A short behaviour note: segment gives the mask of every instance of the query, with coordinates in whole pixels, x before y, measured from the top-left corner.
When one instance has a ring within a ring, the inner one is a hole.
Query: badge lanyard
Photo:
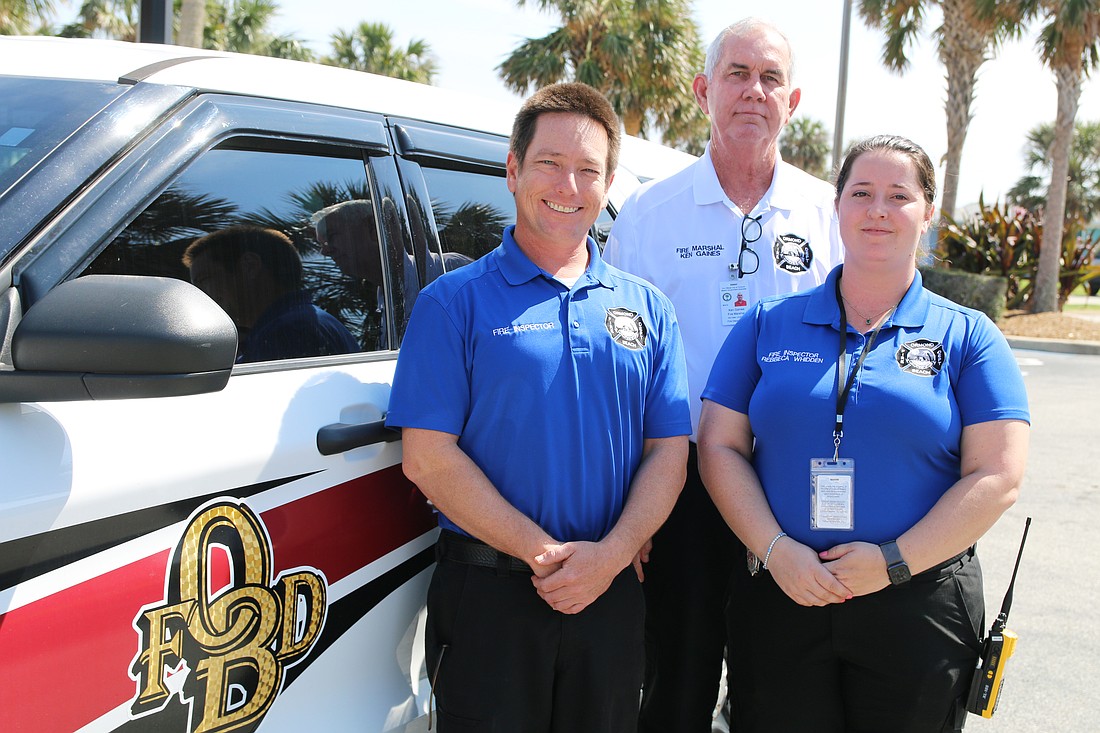
[[[836,383],[837,387],[836,420],[833,434],[834,440],[834,461],[838,460],[840,443],[843,436],[843,416],[850,391],[867,355],[871,350],[882,327],[889,319],[896,310],[896,306],[888,311],[884,317],[871,333],[866,346],[856,363],[855,367],[848,375],[842,389],[841,382],[842,376],[846,371],[847,362],[846,343],[848,322],[840,288],[840,276],[836,281],[836,300],[839,308],[840,320],[840,332],[837,376]]]
[[[882,326],[893,312],[889,311],[886,317],[872,332],[863,351],[850,374],[845,378],[847,363],[846,343],[848,323],[840,291],[840,278],[836,282],[836,297],[840,314],[840,334],[836,384],[837,397],[835,426],[833,432],[834,454],[831,460],[827,458],[810,458],[810,526],[812,530],[839,531],[853,531],[855,516],[854,486],[855,482],[855,463],[853,459],[840,459],[839,451],[843,430],[843,416],[850,391],[867,355],[871,350]]]

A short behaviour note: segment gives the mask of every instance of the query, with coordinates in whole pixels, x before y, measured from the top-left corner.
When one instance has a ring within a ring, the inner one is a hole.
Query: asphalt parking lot
[[[1028,390],[1033,422],[1029,464],[1019,501],[978,544],[984,570],[987,614],[990,620],[998,613],[1012,570],[1026,516],[1033,518],[1019,573],[1008,626],[1020,636],[1015,654],[1009,661],[1000,705],[991,720],[970,716],[968,730],[1026,733],[1057,730],[1061,733],[1094,733],[1100,730],[1100,704],[1096,702],[1094,672],[1100,674],[1100,629],[1096,623],[1100,604],[1100,454],[1100,356],[1016,350]]]

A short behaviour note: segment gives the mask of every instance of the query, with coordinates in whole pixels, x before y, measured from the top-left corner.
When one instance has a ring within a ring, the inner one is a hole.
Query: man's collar
[[[510,285],[518,285],[523,284],[541,275],[549,279],[554,279],[551,275],[532,262],[514,239],[514,224],[505,228],[498,258],[498,265],[503,276]],[[585,281],[589,283],[612,287],[607,264],[603,260],[593,239],[589,236],[587,240],[588,258],[588,265],[578,282]]]
[[[718,177],[714,164],[710,142],[709,141],[703,155],[696,165],[693,183],[693,189],[696,205],[704,205],[722,203],[732,206],[737,206],[726,194]],[[771,208],[782,208],[790,210],[794,206],[781,204],[774,198],[774,192],[782,187],[777,185],[784,167],[780,165],[782,161],[777,150],[776,157],[776,163],[769,188],[761,199]],[[799,205],[798,194],[786,197],[788,204]],[[749,215],[753,212],[742,212]]]

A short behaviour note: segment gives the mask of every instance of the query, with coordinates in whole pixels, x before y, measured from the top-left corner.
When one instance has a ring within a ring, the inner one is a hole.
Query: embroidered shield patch
[[[606,310],[605,325],[613,340],[617,343],[631,350],[639,350],[644,349],[648,331],[642,319],[638,313],[623,307],[616,307]]]
[[[940,372],[945,361],[945,353],[941,343],[923,339],[918,339],[901,345],[896,353],[896,360],[901,369],[906,372],[921,376],[934,376]]]
[[[777,267],[792,273],[799,273],[806,272],[811,266],[813,259],[813,253],[806,239],[794,234],[785,234],[777,237],[773,246],[773,257]]]

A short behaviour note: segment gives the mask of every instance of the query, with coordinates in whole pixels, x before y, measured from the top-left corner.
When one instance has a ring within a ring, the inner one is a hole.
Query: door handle
[[[385,417],[380,420],[362,423],[335,423],[319,428],[317,435],[317,448],[322,455],[332,455],[345,452],[356,448],[374,444],[395,442],[401,439],[400,431],[388,429],[385,425]]]

